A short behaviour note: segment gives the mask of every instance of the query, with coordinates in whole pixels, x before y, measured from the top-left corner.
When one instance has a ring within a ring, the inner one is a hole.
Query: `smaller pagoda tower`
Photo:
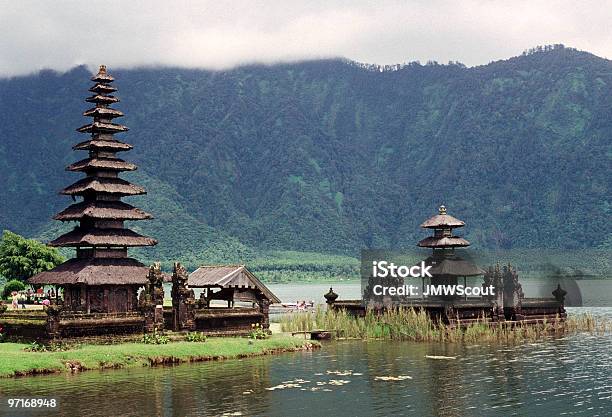
[[[461,237],[453,235],[453,229],[466,226],[464,222],[448,214],[445,205],[439,206],[439,214],[433,216],[421,224],[422,228],[434,230],[434,235],[419,241],[418,246],[428,248],[432,248],[435,255],[437,252],[448,253],[454,253],[454,249],[458,247],[466,247],[470,245],[468,241]]]
[[[433,276],[431,280],[431,285],[456,285],[459,277],[463,277],[465,282],[466,277],[482,275],[486,272],[471,262],[463,259],[456,254],[455,248],[467,248],[470,244],[464,237],[456,236],[453,232],[454,229],[464,227],[466,223],[448,214],[445,205],[440,205],[438,214],[431,217],[421,224],[422,228],[434,231],[433,236],[428,237],[419,241],[417,245],[424,248],[431,248],[433,252],[431,256],[426,259],[425,263],[432,266],[430,272]]]
[[[123,222],[150,219],[152,215],[120,200],[124,197],[146,194],[145,189],[118,177],[121,172],[135,170],[137,166],[117,157],[117,153],[131,150],[132,146],[114,138],[115,134],[127,131],[127,127],[112,120],[124,116],[122,112],[109,106],[120,101],[113,93],[118,90],[111,85],[114,79],[107,71],[105,65],[101,65],[97,74],[90,78],[95,84],[88,90],[93,94],[84,101],[96,105],[84,112],[84,116],[93,118],[91,122],[77,129],[79,133],[89,134],[89,139],[74,146],[73,150],[88,151],[88,157],[68,166],[67,170],[85,174],[83,178],[64,189],[61,193],[80,200],[56,215],[54,219],[64,222],[77,221],[78,225],[74,229],[50,242],[50,246],[76,248],[76,257],[52,269],[33,276],[28,282],[34,285],[55,285],[63,289],[63,307],[68,310],[90,313],[111,312],[128,312],[137,309],[137,294],[139,287],[147,283],[148,268],[128,255],[128,247],[151,246],[157,243],[155,239],[141,235],[125,227]]]

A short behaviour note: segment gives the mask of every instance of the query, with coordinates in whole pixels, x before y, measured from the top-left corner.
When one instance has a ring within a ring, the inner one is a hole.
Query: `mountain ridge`
[[[188,70],[175,68],[109,69],[116,79],[125,123],[131,130],[121,137],[136,147],[124,157],[140,166],[134,177],[152,185],[146,198],[129,200],[153,213],[158,219],[134,225],[162,242],[154,256],[167,257],[180,255],[175,246],[197,258],[208,246],[222,248],[225,240],[237,251],[248,255],[252,249],[282,249],[355,254],[363,247],[410,247],[424,235],[417,225],[445,202],[450,213],[466,221],[466,236],[477,247],[523,248],[536,247],[568,248],[609,247],[610,138],[612,134],[612,62],[585,52],[556,47],[481,66],[409,64],[397,70],[377,72],[340,60],[324,60],[271,66],[252,65],[224,71]],[[89,73],[83,66],[61,74],[46,70],[34,75],[0,80],[0,124],[4,129],[0,149],[0,176],[6,179],[0,210],[0,226],[29,236],[48,237],[51,216],[70,203],[54,193],[78,178],[61,170],[81,157],[70,147],[80,139],[73,129],[81,125]]]

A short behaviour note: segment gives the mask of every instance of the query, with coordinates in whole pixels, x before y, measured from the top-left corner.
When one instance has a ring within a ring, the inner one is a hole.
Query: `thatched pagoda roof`
[[[222,265],[220,266],[202,266],[190,274],[187,282],[188,286],[193,288],[204,287],[233,288],[248,288],[259,291],[272,303],[281,303],[279,299],[253,274],[243,265]]]
[[[152,246],[157,244],[157,240],[146,236],[141,235],[129,229],[119,228],[84,228],[77,226],[71,231],[57,238],[49,243],[50,246],[61,247],[65,246],[70,247],[125,247]]]
[[[101,104],[109,104],[116,103],[120,101],[117,97],[98,94],[96,94],[85,99],[85,101],[92,103]]]
[[[424,261],[426,265],[433,265],[429,272],[435,276],[446,275],[467,277],[470,276],[476,276],[485,274],[485,271],[473,263],[457,256],[440,258],[440,257],[431,256]]]
[[[67,261],[51,270],[39,273],[28,279],[27,283],[34,285],[43,285],[47,284],[54,285],[80,284],[91,285],[144,285],[148,283],[147,275],[150,269],[136,260],[131,258],[89,258],[85,259],[75,258]]]
[[[86,171],[94,169],[100,169],[116,171],[132,171],[137,169],[137,165],[130,163],[118,158],[87,158],[70,165],[65,169],[71,171]]]
[[[89,202],[82,202],[74,204],[70,206],[61,212],[54,216],[54,219],[64,221],[71,221],[80,220],[84,218],[104,219],[115,220],[137,220],[152,219],[152,215],[140,209],[120,201],[94,201]]]
[[[421,224],[421,228],[453,228],[462,227],[466,224],[464,222],[448,214],[445,206],[441,205],[439,208],[439,214],[435,215],[431,217]]]
[[[108,123],[96,121],[78,128],[77,131],[83,133],[113,133],[124,132],[130,130],[125,126],[114,123]]]
[[[117,140],[95,139],[91,139],[86,141],[81,142],[73,146],[73,150],[105,150],[114,152],[125,151],[129,151],[134,147],[131,145]]]
[[[456,236],[442,236],[440,237],[432,236],[424,239],[418,242],[418,246],[423,247],[433,248],[452,247],[463,247],[471,245],[466,239]]]
[[[124,114],[120,111],[115,109],[109,108],[99,107],[95,107],[85,111],[83,114],[84,116],[89,117],[113,118],[122,117]]]
[[[431,217],[421,224],[421,228],[437,228],[449,227],[451,228],[462,227],[466,224],[463,221],[459,220],[452,216],[447,214],[441,215],[439,214]]]
[[[91,177],[87,177],[78,181],[61,191],[61,194],[70,195],[80,195],[89,192],[95,192],[124,195],[135,195],[146,194],[146,191],[141,187],[119,178]]]
[[[100,65],[98,73],[92,77],[91,78],[92,81],[97,82],[106,83],[110,83],[114,81],[114,79],[111,75],[107,73],[107,70],[105,65]]]
[[[117,88],[111,86],[107,84],[98,82],[88,90],[91,92],[99,94],[100,93],[106,94],[111,93],[117,91]]]

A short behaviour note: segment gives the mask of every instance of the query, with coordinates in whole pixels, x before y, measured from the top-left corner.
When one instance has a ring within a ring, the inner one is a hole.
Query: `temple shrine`
[[[496,265],[484,270],[471,261],[461,257],[459,252],[471,245],[466,239],[455,234],[455,229],[464,227],[466,223],[447,213],[447,208],[443,205],[438,208],[438,213],[424,221],[421,225],[423,229],[432,230],[434,234],[419,241],[416,246],[433,250],[431,255],[424,260],[425,265],[431,266],[428,287],[467,286],[467,279],[482,276],[481,286],[484,296],[467,297],[467,295],[447,294],[425,295],[426,282],[423,278],[421,297],[371,297],[373,285],[382,281],[374,281],[370,276],[364,288],[364,300],[341,300],[331,287],[325,297],[330,308],[343,309],[354,315],[364,315],[367,310],[381,311],[388,308],[409,307],[426,311],[431,318],[452,325],[467,325],[476,321],[486,323],[536,323],[547,321],[564,320],[566,316],[564,305],[565,292],[559,287],[554,291],[551,298],[525,298],[516,269],[509,265]],[[393,285],[404,285],[397,278]],[[492,295],[483,289],[493,289]],[[387,284],[395,280],[384,279]]]
[[[120,178],[119,174],[124,171],[134,171],[137,166],[117,157],[117,153],[129,151],[133,146],[113,138],[115,134],[128,131],[127,127],[112,121],[123,116],[122,112],[109,106],[120,101],[112,93],[118,90],[110,84],[114,81],[103,65],[92,79],[94,85],[88,90],[93,94],[85,100],[95,105],[82,114],[92,118],[91,122],[76,130],[90,136],[87,140],[76,145],[72,149],[88,151],[88,157],[65,167],[70,171],[84,173],[85,177],[64,189],[61,193],[81,200],[55,215],[54,219],[64,222],[75,221],[79,223],[74,229],[50,242],[50,246],[76,248],[76,256],[55,268],[35,275],[27,281],[33,285],[53,285],[61,288],[63,296],[62,306],[67,310],[94,313],[128,312],[136,310],[138,289],[147,283],[148,268],[133,258],[128,257],[128,248],[158,244],[155,239],[141,235],[125,227],[124,222],[151,219],[151,215],[122,201],[123,197],[145,194],[145,189]]]
[[[431,217],[421,224],[421,227],[428,230],[433,230],[433,236],[427,237],[417,243],[419,247],[432,249],[432,255],[425,260],[425,263],[432,266],[430,272],[433,276],[431,279],[431,285],[458,285],[458,278],[463,278],[463,284],[466,285],[466,278],[475,276],[484,275],[485,271],[480,268],[473,263],[463,259],[456,253],[456,249],[469,247],[470,243],[462,237],[457,236],[453,234],[453,229],[464,227],[465,223],[448,214],[445,205],[439,206],[439,213]],[[452,296],[445,298],[452,299]]]

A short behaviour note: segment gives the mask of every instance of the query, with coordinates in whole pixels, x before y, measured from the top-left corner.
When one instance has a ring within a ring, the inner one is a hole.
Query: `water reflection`
[[[56,397],[61,402],[57,415],[120,416],[191,416],[250,415],[273,416],[301,415],[348,416],[375,415],[456,416],[503,415],[609,415],[612,411],[612,335],[581,335],[518,345],[474,345],[385,342],[343,342],[327,344],[321,351],[264,357],[218,363],[203,363],[151,369],[139,369],[0,380],[0,397]],[[455,360],[426,359],[425,355],[456,356]],[[299,379],[304,380],[289,388],[268,389]],[[46,411],[38,411],[29,415],[55,415]],[[383,380],[376,377],[393,377],[404,376],[397,380]],[[610,308],[601,313],[612,315]]]

